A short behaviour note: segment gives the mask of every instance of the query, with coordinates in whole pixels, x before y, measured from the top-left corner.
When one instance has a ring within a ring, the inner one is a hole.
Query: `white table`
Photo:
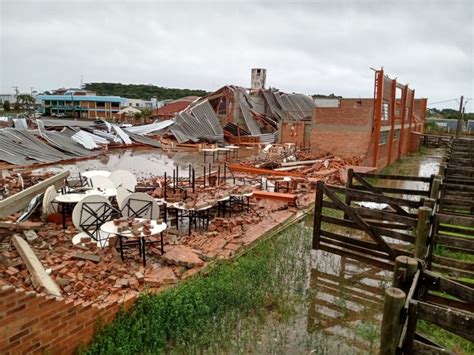
[[[227,205],[229,202],[232,196],[228,195],[217,199],[218,211],[218,216],[220,216],[222,210],[222,216],[225,217],[225,213],[227,209]],[[230,216],[231,214],[231,209],[229,208]]]
[[[206,163],[206,157],[209,155],[213,156],[212,157],[212,162],[216,161],[215,160],[215,155],[218,150],[217,148],[205,148],[201,150],[204,154],[204,163]]]
[[[224,155],[225,159],[225,161],[227,161],[232,150],[226,147],[224,148],[217,148],[217,160],[220,161],[220,156],[223,155]]]
[[[111,197],[115,197],[117,194],[117,189],[113,188],[106,188],[104,189],[93,189],[85,191],[85,194],[88,195],[98,195],[103,196],[108,198]]]
[[[100,170],[89,170],[91,171],[86,171],[80,174],[88,179],[89,179],[94,176],[100,176],[109,177],[111,173],[110,171]]]
[[[240,148],[239,146],[229,145],[230,146],[225,146],[225,148],[230,149],[233,156],[233,158],[237,158],[238,156],[238,152]]]
[[[193,221],[195,221],[199,218],[203,221],[203,225],[207,228],[209,224],[209,214],[210,210],[214,205],[208,205],[204,207],[200,208],[187,208],[184,203],[182,206],[178,203],[171,203],[167,206],[175,209],[176,213],[175,217],[176,219],[176,226],[179,230],[179,212],[181,212],[181,218],[188,217],[189,221],[189,229],[188,234],[191,235],[192,225]],[[204,217],[204,212],[206,213]]]
[[[155,235],[160,234],[160,238],[161,250],[162,254],[164,253],[163,236],[163,231],[165,231],[167,227],[166,223],[162,223],[158,224],[155,220],[151,220],[151,235],[145,235],[141,230],[144,228],[139,228],[140,234],[138,241],[139,251],[143,258],[143,265],[146,266],[145,243],[146,237]],[[133,234],[129,231],[118,232],[118,226],[116,226],[112,220],[103,224],[100,229],[103,232],[116,235],[119,237],[120,249],[121,257],[124,261],[123,252],[123,242],[122,238],[128,238],[133,237]],[[135,218],[135,221],[141,222],[146,220],[141,218]]]
[[[60,207],[60,209],[62,217],[62,221],[63,229],[66,229],[66,206],[69,205],[76,204],[81,201],[85,196],[86,198],[86,194],[72,193],[70,194],[65,194],[59,195],[54,198],[53,202],[58,204]]]
[[[253,195],[253,192],[249,192],[251,193],[237,194],[231,194],[231,205],[230,207],[232,211],[232,202],[234,202],[241,206],[242,210],[242,212],[245,208],[245,204],[244,200],[247,199],[247,211],[251,210],[250,209],[250,197],[254,196]]]

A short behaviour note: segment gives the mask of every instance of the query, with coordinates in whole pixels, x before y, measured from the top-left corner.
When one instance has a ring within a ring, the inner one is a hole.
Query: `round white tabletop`
[[[238,198],[247,197],[251,197],[253,196],[253,192],[249,192],[251,193],[237,194],[232,194],[231,197]]]
[[[104,189],[96,189],[88,190],[84,193],[87,195],[98,195],[106,197],[113,197],[117,195],[117,189],[113,188],[106,188]]]
[[[218,199],[217,198],[217,202],[222,202],[230,200],[230,195],[224,197],[222,197]]]
[[[108,176],[112,173],[110,171],[100,170],[89,170],[91,171],[86,171],[80,174],[83,176],[89,179],[90,178],[93,176],[99,176],[110,177]]]
[[[70,193],[72,194],[64,194],[56,196],[54,199],[55,202],[64,203],[77,203],[83,199],[85,196],[86,198],[86,194]]]
[[[129,231],[122,232],[118,233],[118,227],[114,224],[113,220],[105,223],[100,227],[101,231],[102,231],[109,234],[113,234],[120,235],[124,237],[131,237],[132,233]],[[155,235],[160,233],[164,231],[167,227],[166,223],[162,223],[158,224],[155,220],[151,220],[151,235]],[[145,220],[146,219],[136,218],[135,221],[139,221],[140,222]],[[147,236],[142,233],[141,234],[142,238]],[[140,232],[141,230],[143,228],[140,228]]]

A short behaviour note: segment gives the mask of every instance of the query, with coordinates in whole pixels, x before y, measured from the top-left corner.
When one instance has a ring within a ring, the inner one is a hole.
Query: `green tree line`
[[[458,110],[450,109],[442,109],[431,108],[427,109],[427,117],[433,117],[445,119],[457,119],[458,117]],[[471,113],[465,112],[464,115],[464,120],[473,120],[474,118],[474,113],[470,112]]]
[[[159,100],[172,99],[176,99],[188,96],[203,96],[207,94],[207,92],[203,90],[191,89],[187,89],[169,88],[152,85],[140,84],[132,84],[110,83],[103,82],[99,83],[85,83],[85,89],[94,91],[99,95],[105,95],[118,96],[135,99],[142,99],[149,100],[152,98],[156,98]]]

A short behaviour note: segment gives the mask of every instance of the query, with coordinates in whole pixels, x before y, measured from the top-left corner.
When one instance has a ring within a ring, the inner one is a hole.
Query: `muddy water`
[[[262,325],[250,322],[250,326],[241,325],[236,331],[238,340],[246,339],[247,344],[241,344],[234,353],[271,354],[375,354],[379,351],[384,289],[391,285],[392,273],[340,256],[320,251],[309,251],[312,232],[312,218],[308,217],[300,226],[308,231],[308,240],[303,242],[304,246],[295,243],[287,253],[291,254],[300,248],[300,278],[304,279],[303,287],[295,288],[290,302],[292,311],[285,315],[270,312]],[[387,173],[393,174],[427,176],[437,173],[442,151],[433,149],[405,158],[390,168]],[[402,181],[399,187],[408,188],[419,188]],[[282,279],[290,288],[295,286],[291,280]]]

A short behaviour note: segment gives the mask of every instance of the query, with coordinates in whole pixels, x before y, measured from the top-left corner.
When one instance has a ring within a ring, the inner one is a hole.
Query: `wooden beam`
[[[31,200],[37,195],[42,193],[50,186],[54,185],[58,189],[64,185],[64,181],[69,175],[69,171],[65,171],[34,185],[14,195],[10,196],[5,199],[0,201],[0,217],[7,217],[27,207]]]
[[[474,314],[445,307],[441,307],[419,301],[418,304],[418,319],[422,319],[437,325],[466,339],[474,342],[474,334],[472,331],[474,328]]]
[[[258,199],[269,199],[281,201],[290,203],[295,204],[296,200],[296,195],[288,193],[269,192],[267,191],[255,190],[257,191],[253,191],[253,197],[257,198]]]
[[[20,256],[30,273],[32,277],[32,282],[35,287],[43,287],[47,293],[54,296],[59,297],[61,296],[61,292],[57,284],[53,280],[46,272],[41,263],[34,252],[28,244],[23,238],[18,235],[14,235],[12,238],[12,241]]]

